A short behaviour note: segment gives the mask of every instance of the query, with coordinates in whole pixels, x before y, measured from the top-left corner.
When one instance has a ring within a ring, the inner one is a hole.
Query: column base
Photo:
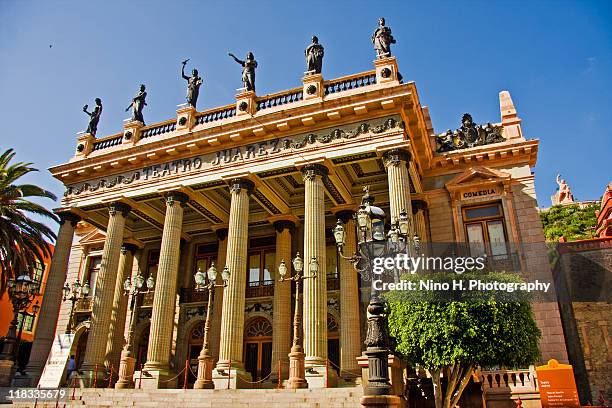
[[[393,408],[400,407],[401,401],[400,397],[396,396],[390,396],[387,395],[383,396],[364,396],[360,398],[360,403],[362,407],[388,408]]]
[[[220,361],[217,367],[212,371],[212,378],[215,389],[245,389],[252,388],[252,378],[250,373],[245,371],[243,367],[236,364],[237,366],[232,365],[231,369],[228,369],[225,363]]]
[[[11,360],[5,359],[7,360],[0,360],[0,387],[10,387],[16,370],[15,363]]]
[[[178,379],[173,371],[160,369],[145,369],[141,371],[136,371],[133,378],[137,379],[135,386],[144,389],[168,389],[177,388]]]
[[[324,359],[323,361],[319,360],[307,359],[305,363],[306,369],[305,375],[309,388],[328,388],[337,387],[338,381],[338,377],[336,372],[330,365],[326,365]]]

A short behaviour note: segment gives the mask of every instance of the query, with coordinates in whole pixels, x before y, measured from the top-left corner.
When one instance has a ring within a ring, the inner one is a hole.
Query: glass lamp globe
[[[134,283],[137,289],[140,290],[143,286],[145,282],[145,280],[143,276],[142,276],[139,272],[135,278],[135,282]]]
[[[198,288],[204,285],[206,279],[204,274],[200,268],[199,267],[194,277],[196,285]]]
[[[149,276],[146,281],[146,283],[148,290],[153,290],[155,285],[155,279],[152,277],[154,276]]]
[[[281,279],[284,279],[287,273],[287,267],[285,263],[284,259],[282,259],[280,264],[278,268],[279,276],[280,274]]]
[[[409,231],[409,219],[406,210],[404,209],[399,215],[399,219],[398,223],[399,223],[400,234],[407,236],[407,235]]]
[[[213,262],[207,272],[208,276],[208,278],[211,282],[215,282],[217,278],[218,272],[215,266],[214,262]]]
[[[310,261],[309,266],[309,270],[312,276],[314,276],[317,274],[319,265],[317,260],[314,256]]]
[[[296,272],[301,273],[303,270],[303,261],[301,257],[300,256],[299,252],[297,252],[296,257],[292,260],[293,266]]]
[[[230,276],[230,272],[228,266],[225,266],[222,272],[222,278],[224,282],[226,282],[228,281]]]
[[[345,234],[343,225],[341,220],[339,219],[338,218],[337,223],[337,224],[333,231],[335,241],[338,246],[343,246],[345,243]]]
[[[123,287],[125,292],[129,292],[131,288],[131,281],[129,277],[124,281]]]
[[[397,228],[393,225],[392,226],[388,233],[388,237],[390,242],[394,243],[398,243],[399,239],[399,232]]]
[[[72,293],[77,294],[81,288],[81,284],[78,278],[72,285]]]
[[[89,295],[91,289],[89,283],[85,283],[82,288],[81,291],[82,295],[85,296],[85,297]]]

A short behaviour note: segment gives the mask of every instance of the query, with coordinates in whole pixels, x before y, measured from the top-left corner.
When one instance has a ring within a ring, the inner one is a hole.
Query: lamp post
[[[18,315],[28,309],[34,299],[38,294],[40,284],[32,279],[28,274],[23,274],[14,279],[9,279],[8,284],[8,292],[13,308],[13,320],[11,321],[7,335],[4,339],[0,356],[0,386],[9,386],[13,377],[15,371],[16,351],[18,343],[17,334]]]
[[[66,329],[65,333],[68,334],[73,333],[75,324],[73,319],[74,315],[75,305],[77,301],[82,299],[89,295],[90,289],[89,283],[81,284],[77,277],[77,280],[70,285],[66,282],[63,288],[63,301],[69,300],[71,303],[71,308],[69,318],[69,323]]]
[[[339,219],[333,233],[339,254],[344,259],[351,261],[357,270],[367,276],[373,276],[372,263],[374,258],[404,253],[410,256],[419,249],[419,239],[417,235],[410,237],[411,223],[406,210],[402,211],[399,216],[391,225],[389,232],[385,235],[385,212],[380,208],[373,205],[374,197],[369,194],[369,188],[365,187],[361,204],[355,216],[358,230],[358,252],[350,257],[344,256],[345,234],[343,223]],[[368,357],[368,369],[369,373],[368,382],[365,392],[365,396],[389,396],[391,389],[388,373],[388,364],[389,344],[387,320],[386,303],[376,288],[372,287],[368,309],[368,323],[366,339],[364,343],[367,348],[365,353]],[[396,270],[396,279],[399,273]]]
[[[208,290],[208,298],[203,343],[202,349],[198,358],[198,365],[197,378],[194,384],[194,389],[214,389],[214,383],[212,379],[213,359],[210,351],[209,336],[211,321],[213,298],[214,288],[219,287],[226,288],[230,274],[229,269],[226,265],[222,272],[222,276],[223,284],[216,284],[218,272],[213,262],[205,275],[199,267],[194,277],[197,291],[201,291]]]
[[[130,309],[130,318],[128,328],[128,332],[125,344],[121,354],[119,370],[119,377],[115,387],[119,389],[126,388],[134,388],[133,377],[136,359],[132,356],[134,324],[138,321],[134,319],[137,300],[140,295],[154,291],[155,283],[154,277],[150,276],[145,280],[140,271],[134,278],[133,283],[128,276],[124,282],[124,296],[131,296]]]
[[[26,310],[21,311],[22,318],[17,339],[17,346],[15,352],[15,361],[19,362],[18,361],[19,352],[21,345],[21,339],[26,317],[32,317],[34,320],[40,309],[40,306],[37,300],[36,303],[32,307],[31,313]],[[19,371],[23,374],[22,367],[18,367]]]
[[[290,363],[289,372],[289,378],[287,384],[287,388],[291,389],[304,388],[308,388],[308,384],[305,378],[305,355],[303,351],[302,324],[302,303],[300,295],[300,289],[301,281],[308,279],[315,279],[318,272],[318,261],[313,257],[309,263],[309,276],[302,275],[303,269],[303,261],[298,252],[292,262],[295,274],[286,278],[288,269],[283,258],[278,268],[281,282],[288,281],[294,281],[296,286],[295,307],[293,326],[293,342],[289,356]]]

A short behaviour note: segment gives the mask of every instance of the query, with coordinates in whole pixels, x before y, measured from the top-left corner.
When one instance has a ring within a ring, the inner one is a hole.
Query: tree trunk
[[[468,384],[473,372],[474,366],[471,364],[464,368],[458,362],[451,367],[446,367],[433,370],[427,370],[432,379],[434,398],[436,408],[454,408],[458,403],[464,391]],[[446,383],[445,388],[442,387],[441,376],[442,372],[445,372]]]
[[[443,408],[443,393],[440,376],[442,368],[439,368],[432,371],[428,370],[432,379],[434,396],[435,404],[436,408]]]

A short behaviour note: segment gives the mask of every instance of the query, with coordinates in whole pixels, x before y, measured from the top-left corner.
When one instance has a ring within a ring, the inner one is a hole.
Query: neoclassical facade
[[[357,246],[353,215],[366,184],[390,222],[406,209],[420,241],[473,243],[494,256],[517,256],[523,268],[549,269],[542,230],[536,209],[533,168],[537,158],[538,140],[525,138],[509,92],[500,92],[501,122],[479,126],[465,115],[460,130],[435,135],[428,108],[421,104],[415,83],[399,80],[396,60],[392,57],[375,60],[374,70],[326,81],[319,73],[305,76],[301,87],[260,97],[251,91],[238,94],[234,104],[200,112],[189,106],[179,106],[176,118],[145,126],[140,122],[126,121],[122,132],[106,137],[79,135],[74,158],[49,170],[67,187],[58,214],[62,220],[28,371],[35,378],[39,378],[55,335],[72,327],[76,334],[72,350],[83,373],[117,370],[130,319],[133,323],[133,354],[136,359],[136,377],[144,369],[143,386],[163,388],[177,386],[175,377],[186,365],[195,372],[203,338],[207,293],[194,289],[194,275],[198,268],[206,271],[214,262],[219,272],[226,266],[231,274],[226,288],[215,288],[210,331],[215,381],[235,387],[250,387],[252,382],[286,380],[292,336],[293,296],[292,283],[279,280],[277,269],[281,260],[290,261],[298,251],[306,262],[314,258],[318,264],[317,278],[304,281],[303,337],[309,387],[322,387],[353,379],[360,373],[356,358],[362,354],[368,292],[351,263],[338,257],[331,232],[338,218],[344,221],[347,234],[345,252]],[[536,318],[544,334],[541,344],[543,360],[568,361],[556,302],[535,304]],[[155,291],[139,296],[132,311],[123,290],[124,279],[138,275],[155,277]],[[77,303],[71,325],[69,304],[61,300],[61,286],[78,279],[91,285],[91,294]],[[188,381],[194,383],[194,374],[189,372]]]

